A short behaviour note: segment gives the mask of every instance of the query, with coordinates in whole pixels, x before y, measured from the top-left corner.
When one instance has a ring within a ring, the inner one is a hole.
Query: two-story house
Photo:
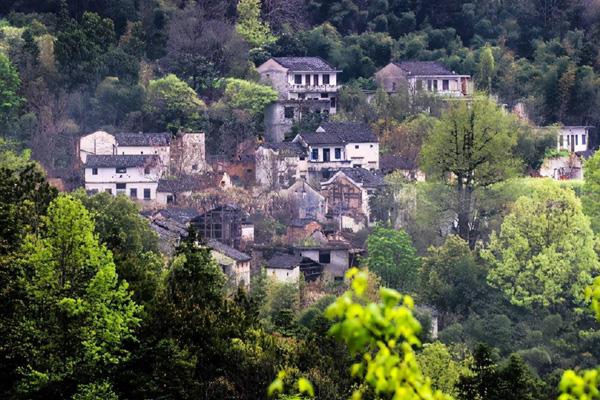
[[[337,74],[341,72],[319,57],[276,57],[268,60],[257,68],[263,83],[271,85],[278,93],[278,100],[267,108],[265,112],[265,124],[267,139],[272,142],[280,142],[284,140],[285,134],[289,132],[294,122],[299,120],[304,114],[312,112],[326,114],[335,114],[337,109],[337,93],[339,87],[337,83]]]
[[[462,75],[449,70],[439,62],[431,61],[400,61],[398,62],[391,62],[375,73],[375,79],[378,85],[390,94],[399,92],[401,90],[407,90],[412,94],[421,90],[451,97],[462,97],[471,96],[473,92],[473,86],[470,75]]]
[[[149,155],[103,155],[87,154],[85,164],[85,187],[88,192],[107,192],[114,195],[121,194],[129,196],[133,199],[146,201],[155,200],[159,178],[163,172],[164,167],[159,156],[155,154]]]
[[[292,141],[301,144],[306,150],[308,157],[308,173],[310,182],[317,182],[330,177],[337,171],[343,168],[363,168],[369,170],[379,170],[379,140],[368,124],[352,122],[327,122],[321,124],[314,133],[300,133]]]
[[[557,150],[569,150],[567,151],[578,153],[587,151],[589,147],[590,130],[594,128],[593,126],[563,126],[558,128],[557,137]]]

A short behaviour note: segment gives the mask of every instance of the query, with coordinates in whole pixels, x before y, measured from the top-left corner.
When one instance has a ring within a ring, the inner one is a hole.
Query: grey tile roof
[[[123,167],[137,167],[158,165],[160,162],[160,157],[157,155],[95,155],[91,154],[87,156],[85,166],[88,168],[100,168]]]
[[[314,133],[301,133],[300,135],[308,145],[325,144],[367,143],[374,143],[378,142],[378,138],[373,132],[368,124],[355,122],[324,122],[320,126],[324,132],[319,129]]]
[[[378,173],[373,172],[363,168],[344,168],[339,170],[347,176],[354,181],[358,183],[362,183],[366,187],[380,187],[386,185],[384,178]]]
[[[190,220],[199,214],[197,210],[193,208],[183,207],[170,207],[161,210],[156,213],[157,214],[168,220],[170,219],[175,221],[181,224],[188,224]]]
[[[299,265],[302,261],[302,257],[299,255],[295,255],[280,253],[275,253],[270,259],[265,262],[269,268],[280,269],[292,269]]]
[[[393,63],[403,70],[409,75],[456,75],[456,73],[450,71],[444,66],[440,63],[435,61],[402,61],[400,62],[395,62]]]
[[[300,143],[294,142],[285,141],[278,143],[264,143],[262,146],[273,150],[278,152],[282,155],[297,156],[306,156],[306,151]]]
[[[170,143],[172,135],[166,131],[162,133],[116,133],[115,136],[118,146],[168,146]]]
[[[293,71],[325,71],[334,72],[337,70],[323,59],[319,57],[275,57],[274,60],[278,63],[284,67],[289,69]]]
[[[250,256],[227,245],[223,243],[216,240],[208,240],[207,245],[212,249],[233,259],[237,261],[243,262],[252,260]]]

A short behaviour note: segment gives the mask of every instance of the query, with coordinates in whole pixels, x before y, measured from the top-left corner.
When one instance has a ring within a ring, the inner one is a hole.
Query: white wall
[[[273,268],[265,267],[266,273],[269,278],[273,279],[278,282],[285,283],[298,284],[300,275],[300,269],[298,265],[293,269]]]
[[[124,155],[159,155],[164,166],[168,166],[170,161],[170,146],[118,146],[115,154]]]
[[[110,155],[114,154],[114,149],[116,145],[116,141],[114,136],[104,131],[98,131],[79,138],[79,147],[80,159],[85,164],[88,154],[105,155]]]
[[[370,170],[375,169],[379,169],[379,143],[350,143],[346,145],[346,151],[347,159],[352,161],[352,166],[359,165],[363,168]]]
[[[563,149],[577,152],[582,151],[586,151],[588,148],[589,137],[588,130],[583,127],[564,127],[560,129],[558,135],[557,144],[558,150]],[[574,142],[572,147],[571,143],[572,139]],[[562,138],[562,144],[561,141],[561,136]]]
[[[126,183],[125,195],[130,196],[130,188],[137,188],[137,199],[144,200],[144,189],[150,189],[151,193],[150,195],[152,200],[156,200],[156,191],[161,170],[157,167],[151,168],[149,175],[144,174],[144,167],[128,167],[125,173],[116,173],[116,168],[112,167],[110,168],[97,168],[97,175],[92,175],[93,168],[85,168],[85,186],[86,190],[97,190],[101,192],[109,188],[111,189],[113,195],[117,195],[116,186],[117,183]]]

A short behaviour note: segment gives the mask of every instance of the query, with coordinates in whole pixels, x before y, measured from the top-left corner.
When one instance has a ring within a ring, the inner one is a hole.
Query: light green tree
[[[268,24],[261,20],[260,16],[261,8],[261,4],[260,0],[239,0],[237,7],[238,19],[235,27],[237,32],[251,45],[256,48],[259,48],[272,43],[277,39],[272,33]]]
[[[457,361],[446,345],[440,342],[433,342],[435,343],[425,344],[421,352],[417,353],[417,361],[422,371],[425,376],[431,377],[433,388],[454,396],[458,394],[455,386],[459,381],[461,375],[467,375],[471,372],[468,367],[469,360]]]
[[[476,96],[472,102],[453,102],[437,122],[431,134],[426,138],[421,154],[422,167],[431,177],[448,185],[454,189],[455,199],[448,202],[448,207],[456,213],[456,232],[473,248],[479,237],[482,222],[475,203],[476,191],[485,189],[514,175],[518,169],[518,161],[512,153],[517,141],[516,120],[507,114],[494,102],[486,96]]]
[[[368,257],[363,261],[365,265],[382,279],[385,286],[405,291],[410,291],[415,289],[420,262],[410,238],[407,233],[402,230],[396,230],[382,227],[377,227],[367,238],[367,243]]]
[[[269,86],[263,85],[253,82],[240,79],[230,78],[226,78],[225,85],[224,99],[230,107],[248,111],[252,116],[261,115],[264,111],[265,107],[269,104],[277,100],[278,96],[276,91]]]
[[[583,194],[582,199],[583,209],[585,213],[590,219],[592,228],[596,233],[600,232],[600,153],[596,152],[592,157],[585,162],[585,179],[583,187]]]
[[[20,107],[24,100],[18,93],[21,82],[17,71],[11,63],[7,56],[0,52],[0,132],[2,132],[11,118],[15,115],[15,111]]]
[[[479,73],[480,87],[487,92],[491,93],[492,86],[492,82],[495,72],[495,62],[493,54],[492,49],[489,45],[485,45],[481,50],[479,62]]]
[[[161,130],[168,129],[175,131],[179,129],[186,130],[198,129],[202,114],[206,107],[205,103],[199,98],[194,90],[186,83],[173,74],[170,74],[162,78],[150,81],[147,90],[146,99],[144,107],[144,111],[152,123],[151,129],[157,129]]]
[[[571,189],[561,189],[555,182],[549,181],[536,189],[531,196],[523,196],[519,198],[502,224],[499,235],[493,234],[488,248],[480,253],[490,266],[488,281],[491,285],[502,290],[513,304],[524,306],[550,306],[572,300],[578,303],[583,299],[584,288],[592,282],[592,277],[600,273],[600,265],[594,249],[594,237],[589,220],[583,213],[581,204]]]
[[[123,342],[133,338],[133,329],[140,323],[139,314],[142,308],[132,301],[127,282],[118,280],[111,254],[105,247],[100,245],[94,233],[94,224],[88,212],[79,201],[69,196],[60,196],[49,205],[43,233],[28,236],[23,245],[21,262],[25,269],[24,286],[28,299],[24,306],[20,332],[23,348],[30,349],[25,355],[28,366],[20,371],[21,378],[17,386],[28,397],[42,392],[47,397],[64,398],[75,392],[74,385],[81,384],[85,385],[107,374],[109,369],[127,359],[129,355]],[[101,382],[97,385],[80,387],[82,394],[103,387],[104,392],[109,393],[111,389]]]

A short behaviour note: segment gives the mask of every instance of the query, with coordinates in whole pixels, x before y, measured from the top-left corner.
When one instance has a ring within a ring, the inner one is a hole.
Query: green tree
[[[6,129],[9,121],[13,118],[24,100],[19,94],[19,90],[21,82],[17,71],[13,66],[7,56],[6,56],[0,52],[0,99],[2,99],[0,102],[0,132],[6,133]]]
[[[373,272],[382,278],[384,285],[400,290],[406,291],[410,291],[414,290],[416,286],[419,266],[420,262],[409,236],[402,230],[397,230],[381,227],[376,227],[372,233],[368,236],[366,244],[367,244],[368,257],[364,260],[364,264]]]
[[[240,0],[237,6],[238,20],[237,18],[236,28],[237,32],[251,45],[256,48],[259,48],[275,42],[278,39],[271,33],[269,25],[261,20],[260,16],[261,10],[261,0]]]
[[[468,243],[457,236],[451,234],[441,247],[430,247],[427,256],[423,258],[420,274],[420,295],[423,300],[432,305],[443,315],[447,313],[462,313],[467,311],[473,302],[480,297],[485,286],[486,272],[477,262],[473,253],[468,247]]]
[[[439,342],[433,342],[435,343],[425,344],[421,352],[417,353],[417,360],[424,375],[432,378],[432,388],[454,396],[458,394],[455,387],[458,382],[461,375],[467,375],[469,371],[466,361],[461,362],[457,361],[447,346]]]
[[[277,100],[278,96],[277,92],[269,86],[263,85],[253,82],[240,79],[228,78],[225,81],[224,101],[232,107],[248,111],[253,116],[262,115],[266,106]]]
[[[600,154],[595,154],[585,162],[585,178],[583,186],[583,193],[582,198],[583,209],[585,213],[590,219],[592,228],[596,233],[600,232]]]
[[[99,244],[94,232],[94,224],[88,212],[79,201],[69,196],[60,196],[49,205],[44,231],[39,234],[28,236],[23,244],[21,264],[25,267],[24,286],[28,299],[24,305],[20,336],[22,343],[21,349],[26,349],[26,367],[20,370],[21,376],[17,384],[18,389],[28,397],[43,393],[45,397],[69,398],[76,392],[76,385],[94,383],[102,376],[107,376],[111,368],[126,360],[129,355],[123,342],[133,339],[133,329],[138,325],[141,308],[132,301],[127,282],[123,281],[119,283],[111,253]]]
[[[506,115],[496,103],[484,96],[477,96],[471,103],[463,102],[454,102],[442,115],[432,132],[426,139],[421,153],[423,167],[432,178],[441,180],[452,187],[455,192],[455,201],[449,205],[456,213],[456,231],[473,248],[480,234],[479,226],[481,222],[478,218],[474,201],[474,192],[480,189],[485,189],[514,175],[516,171],[518,163],[513,154],[513,149],[517,141],[514,126],[517,122],[510,116]]]
[[[560,188],[556,183],[549,181],[538,187],[530,197],[524,196],[519,198],[502,224],[499,235],[493,234],[488,248],[482,251],[482,256],[490,265],[488,281],[491,285],[502,290],[512,303],[521,306],[549,306],[563,303],[569,299],[577,303],[582,299],[585,287],[591,283],[592,277],[600,272],[600,265],[594,249],[594,237],[589,220],[583,213],[580,201],[576,197],[572,190]]]
[[[487,93],[491,93],[493,80],[496,71],[495,62],[493,54],[492,49],[488,44],[480,50],[479,69],[479,76],[480,84],[481,88],[487,92]]]
[[[162,78],[150,81],[148,86],[144,110],[151,122],[151,126],[147,128],[162,130],[168,129],[172,131],[183,130],[191,130],[198,129],[205,106],[204,102],[199,98],[192,88],[178,78],[174,74],[170,74]]]

